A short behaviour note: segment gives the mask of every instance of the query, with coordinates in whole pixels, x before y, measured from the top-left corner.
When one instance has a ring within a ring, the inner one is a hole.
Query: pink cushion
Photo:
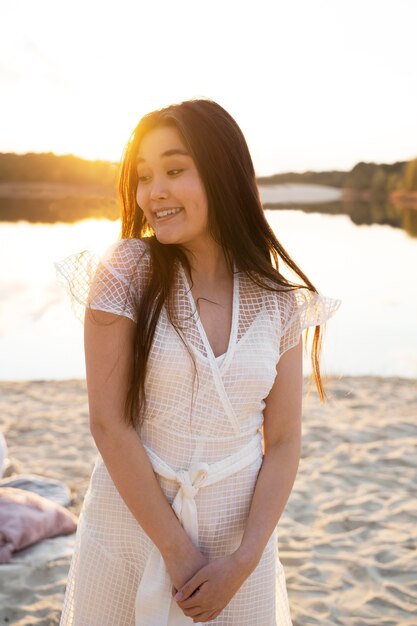
[[[0,563],[6,563],[10,561],[12,552],[18,551],[43,539],[75,532],[77,525],[77,517],[62,506],[35,493],[17,488],[1,487],[0,492]]]

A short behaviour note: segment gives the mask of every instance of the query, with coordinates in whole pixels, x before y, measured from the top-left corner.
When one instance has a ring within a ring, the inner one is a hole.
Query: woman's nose
[[[155,179],[152,183],[151,192],[151,199],[155,199],[168,196],[167,195],[166,183],[162,180],[160,179]]]

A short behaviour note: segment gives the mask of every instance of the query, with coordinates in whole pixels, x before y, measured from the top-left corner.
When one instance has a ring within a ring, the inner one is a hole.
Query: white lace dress
[[[260,288],[235,267],[233,293],[233,318],[228,348],[225,354],[216,359],[200,321],[186,275],[181,264],[177,262],[175,274],[175,297],[185,337],[195,359],[198,372],[192,396],[193,364],[186,348],[162,308],[150,354],[145,384],[148,404],[144,423],[139,432],[164,493],[190,536],[209,560],[232,553],[240,544],[263,455],[262,436],[263,409],[276,375],[276,364],[283,353],[298,343],[301,331],[308,326],[324,323],[339,308],[340,300],[314,294],[305,289],[289,293],[275,293]],[[60,626],[178,626],[194,624],[185,616],[171,597],[171,583],[161,555],[127,507],[111,479],[102,458],[98,454],[80,516],[75,548],[70,568]],[[58,279],[70,294],[74,312],[82,322],[84,306],[125,315],[136,322],[136,307],[150,268],[150,253],[144,239],[128,239],[114,242],[100,259],[88,251],[75,254],[55,263]],[[279,559],[277,533],[275,528],[256,568],[219,616],[208,623],[218,626],[291,626],[284,570]]]

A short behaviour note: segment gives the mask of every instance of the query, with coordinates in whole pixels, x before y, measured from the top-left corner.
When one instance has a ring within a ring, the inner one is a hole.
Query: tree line
[[[409,161],[396,162],[392,164],[380,164],[369,162],[359,162],[349,171],[336,171],[293,173],[276,174],[268,177],[260,177],[256,180],[261,184],[301,183],[319,184],[359,191],[368,191],[373,196],[387,196],[391,191],[402,190],[410,192],[417,191],[417,158]]]
[[[6,153],[0,153],[0,182],[39,182],[77,184],[97,184],[107,186],[113,186],[116,180],[118,164],[102,160],[88,160],[72,155],[56,155],[52,153],[28,153],[24,154]]]
[[[115,187],[117,181],[118,163],[101,160],[92,161],[72,155],[56,155],[52,153],[30,153],[24,154],[0,153],[0,182],[38,182],[80,184],[96,184]],[[276,174],[268,177],[257,177],[258,184],[302,183],[319,184],[362,191],[370,191],[372,195],[387,195],[393,190],[417,191],[417,159],[387,164],[360,162],[349,171],[328,171],[320,172],[308,171],[301,173],[292,172]]]

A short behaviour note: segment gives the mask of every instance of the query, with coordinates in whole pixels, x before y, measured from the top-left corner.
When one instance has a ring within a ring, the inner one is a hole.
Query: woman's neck
[[[184,252],[187,257],[191,267],[193,282],[203,283],[207,285],[216,284],[220,281],[226,280],[232,276],[225,255],[221,246],[213,242],[213,245],[208,246],[204,249],[192,250],[184,248]]]

